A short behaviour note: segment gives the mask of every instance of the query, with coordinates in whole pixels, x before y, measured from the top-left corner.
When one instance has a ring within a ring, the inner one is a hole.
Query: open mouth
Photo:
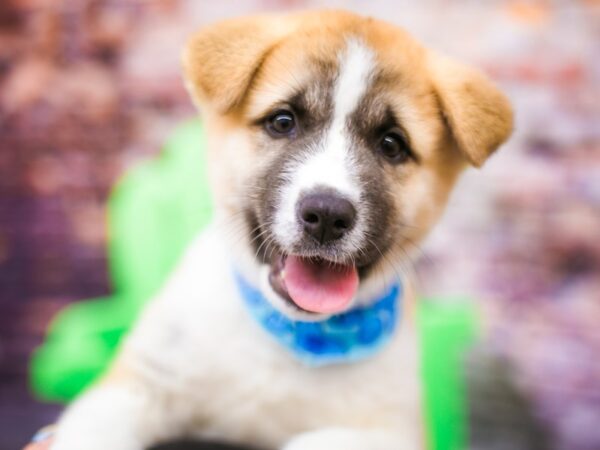
[[[306,312],[324,314],[333,314],[345,311],[356,295],[359,283],[359,275],[356,266],[352,265],[339,264],[320,258],[278,254],[272,258],[269,276],[269,282],[277,294],[299,309]]]

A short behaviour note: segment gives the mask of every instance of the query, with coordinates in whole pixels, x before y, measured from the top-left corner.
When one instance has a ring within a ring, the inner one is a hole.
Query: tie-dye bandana
[[[399,282],[390,286],[384,294],[367,306],[355,308],[342,314],[332,316],[324,321],[314,322],[295,321],[288,318],[272,306],[264,296],[237,273],[235,277],[241,294],[251,314],[270,335],[283,346],[290,350],[294,356],[304,363],[311,366],[321,366],[338,363],[352,362],[364,359],[373,355],[389,341],[399,322],[401,313],[402,287]]]

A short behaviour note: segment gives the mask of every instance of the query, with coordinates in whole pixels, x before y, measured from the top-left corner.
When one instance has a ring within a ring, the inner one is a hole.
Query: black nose
[[[313,237],[322,244],[339,239],[345,234],[351,230],[354,225],[356,216],[356,211],[351,202],[338,195],[331,193],[313,193],[305,196],[301,199],[297,207],[298,219],[306,233]]]

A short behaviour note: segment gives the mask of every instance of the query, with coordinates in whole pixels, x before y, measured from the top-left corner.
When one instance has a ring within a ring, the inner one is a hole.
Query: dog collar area
[[[236,271],[235,278],[241,295],[251,315],[279,344],[286,348],[300,361],[311,366],[318,366],[359,361],[374,355],[390,340],[399,322],[401,313],[402,285],[398,282],[390,286],[384,294],[366,306],[354,308],[344,313],[332,316],[323,321],[309,322],[293,320],[287,317],[274,307],[257,288],[253,286]]]

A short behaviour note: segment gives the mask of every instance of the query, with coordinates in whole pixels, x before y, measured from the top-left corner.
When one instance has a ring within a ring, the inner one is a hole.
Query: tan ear
[[[494,85],[491,81],[478,71],[436,54],[431,54],[429,60],[433,83],[439,97],[444,116],[447,121],[452,135],[459,149],[473,166],[480,167],[485,161],[510,135],[513,127],[513,115],[511,106],[507,98]]]
[[[284,16],[266,15],[228,20],[214,24],[198,32],[189,39],[183,54],[183,69],[186,85],[196,103],[201,106],[210,106],[220,113],[225,113],[241,103],[252,80],[268,52],[283,37],[290,32],[291,24],[287,24]]]

